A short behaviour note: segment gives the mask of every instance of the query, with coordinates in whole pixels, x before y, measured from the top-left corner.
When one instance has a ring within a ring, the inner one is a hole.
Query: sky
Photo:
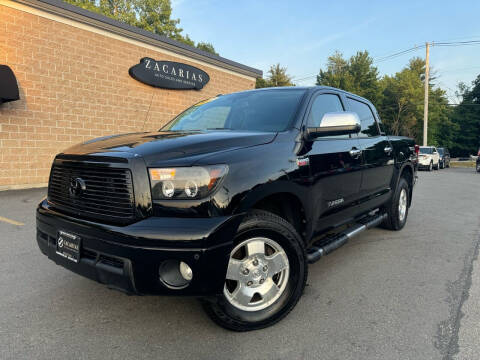
[[[300,85],[314,85],[319,69],[324,68],[328,57],[337,50],[349,57],[361,50],[368,50],[374,59],[430,42],[480,40],[480,0],[435,1],[385,0],[354,1],[250,0],[172,0],[173,18],[180,18],[180,26],[193,40],[211,42],[222,57],[262,70],[265,78],[270,65],[278,63],[287,67],[288,73]],[[480,44],[467,46],[451,47],[430,47],[430,63],[438,85],[447,91],[450,103],[456,103],[455,91],[459,82],[471,83],[480,73]],[[403,68],[413,56],[425,57],[425,47],[414,52],[375,64],[381,75],[392,75]]]

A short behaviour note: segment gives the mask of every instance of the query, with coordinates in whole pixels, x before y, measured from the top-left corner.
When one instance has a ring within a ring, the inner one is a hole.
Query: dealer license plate
[[[56,252],[57,254],[70,260],[76,263],[78,263],[80,256],[80,249],[81,239],[79,236],[60,230],[57,235]]]

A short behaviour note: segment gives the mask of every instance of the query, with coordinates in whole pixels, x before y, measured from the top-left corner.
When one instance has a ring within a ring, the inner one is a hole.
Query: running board
[[[386,212],[385,214],[370,216],[361,220],[357,223],[348,228],[341,233],[337,234],[327,243],[321,246],[313,246],[307,250],[307,260],[309,264],[313,263],[317,261],[323,256],[327,255],[340,247],[348,242],[348,240],[352,238],[362,232],[366,230],[377,226],[384,221],[387,216]]]

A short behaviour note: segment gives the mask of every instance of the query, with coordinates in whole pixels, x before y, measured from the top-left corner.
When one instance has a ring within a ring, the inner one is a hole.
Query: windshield
[[[441,155],[445,154],[444,153],[444,149],[442,148],[437,148],[438,153]]]
[[[223,130],[237,130],[254,131],[277,132],[286,130],[294,116],[305,90],[297,89],[284,89],[280,90],[267,90],[238,93],[216,97],[199,103],[191,107],[176,117],[171,122],[160,130],[165,131]]]
[[[431,154],[433,153],[432,148],[428,147],[420,147],[420,153],[423,154]]]

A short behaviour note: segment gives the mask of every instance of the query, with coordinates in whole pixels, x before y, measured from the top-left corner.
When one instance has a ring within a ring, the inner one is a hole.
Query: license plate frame
[[[75,263],[78,263],[80,259],[80,255],[81,239],[78,235],[74,234],[61,230],[57,231],[56,248],[56,254],[57,254]]]

